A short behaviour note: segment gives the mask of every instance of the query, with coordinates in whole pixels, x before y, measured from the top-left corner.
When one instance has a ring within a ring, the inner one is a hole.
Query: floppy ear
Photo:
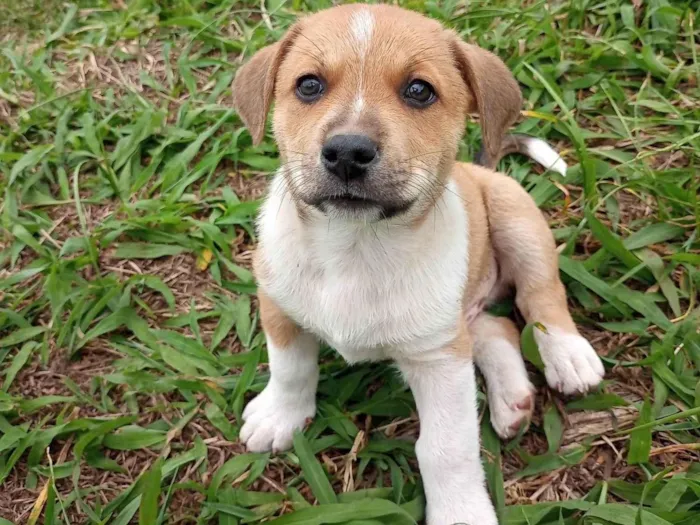
[[[234,106],[250,133],[255,145],[259,144],[264,136],[266,118],[274,95],[277,71],[299,30],[295,25],[279,42],[268,46],[255,53],[251,59],[238,70],[233,83],[233,100]]]
[[[454,46],[458,64],[465,82],[473,94],[475,107],[468,108],[470,112],[477,110],[479,114],[483,140],[482,150],[486,152],[488,156],[484,164],[488,166],[498,159],[504,137],[508,128],[517,118],[520,112],[522,101],[520,89],[514,77],[503,62],[495,55],[477,46],[467,44],[456,38]]]

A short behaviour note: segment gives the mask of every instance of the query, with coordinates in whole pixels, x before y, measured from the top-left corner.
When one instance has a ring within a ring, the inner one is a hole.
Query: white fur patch
[[[374,27],[374,18],[369,9],[362,9],[355,12],[351,17],[350,26],[351,24],[351,31],[355,40],[359,47],[363,49],[365,54],[372,36]]]
[[[504,337],[493,336],[482,339],[477,330],[474,346],[474,355],[475,361],[486,381],[491,421],[494,428],[500,437],[506,439],[514,436],[518,431],[522,423],[529,420],[532,415],[534,388],[529,379],[523,358],[519,348],[514,347],[512,343]],[[474,323],[490,323],[489,316],[482,314]]]
[[[497,518],[486,488],[480,455],[480,443],[474,367],[472,361],[442,353],[437,359],[431,362],[409,360],[397,362],[413,392],[420,420],[420,436],[415,448],[427,499],[427,524],[432,525],[448,525],[461,523],[484,525],[497,525]]]
[[[301,223],[282,174],[277,174],[259,217],[259,241],[258,252],[267,271],[259,283],[265,292],[298,324],[330,344],[350,362],[384,359],[424,352],[440,347],[453,339],[459,320],[468,264],[468,233],[466,212],[456,186],[451,182],[435,208],[439,211],[416,228],[409,227],[411,216],[400,216],[387,221],[365,223],[352,218],[312,213],[306,223]]]
[[[521,139],[526,149],[525,154],[547,169],[560,173],[562,176],[566,176],[567,166],[565,162],[557,152],[546,142],[540,139],[531,137]]]
[[[361,94],[355,99],[354,104],[354,111],[358,114],[362,112],[364,105],[364,100]]]
[[[567,394],[583,393],[598,385],[604,377],[605,369],[599,357],[588,341],[579,335],[566,332],[551,326],[546,326],[547,333],[535,328],[534,333],[539,352],[545,365],[545,376],[550,387]]]
[[[310,334],[303,333],[287,348],[278,348],[268,337],[267,346],[271,376],[266,388],[247,405],[243,413],[244,424],[240,432],[240,438],[251,452],[282,451],[290,448],[295,430],[304,428],[307,418],[312,418],[316,411],[316,394],[319,372],[317,363],[319,346],[318,341]]]
[[[281,171],[275,178],[260,212],[258,253],[265,271],[261,273],[259,286],[295,323],[329,343],[349,362],[394,358],[412,387],[421,419],[421,435],[416,448],[427,496],[428,525],[463,523],[497,525],[496,516],[485,486],[480,451],[475,379],[472,361],[439,351],[457,335],[468,268],[468,216],[456,186],[452,180],[434,208],[439,211],[417,226],[411,226],[414,211],[390,220],[372,223],[310,211],[302,224]],[[315,386],[318,372],[314,360],[304,357],[299,363],[299,353],[273,349],[270,355],[272,377],[266,390],[246,409],[246,424],[240,433],[252,451],[288,447],[293,432],[314,409],[309,396]]]
[[[368,52],[374,28],[374,15],[367,9],[362,9],[352,14],[350,22],[350,27],[353,39],[358,56],[359,62],[359,83],[356,98],[354,104],[354,112],[358,115],[362,112],[364,105],[363,91],[365,58]]]

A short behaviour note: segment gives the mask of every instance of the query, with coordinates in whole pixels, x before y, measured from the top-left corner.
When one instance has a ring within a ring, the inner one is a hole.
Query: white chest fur
[[[273,182],[259,219],[259,252],[266,271],[260,283],[268,295],[297,323],[331,345],[350,362],[390,358],[398,354],[417,353],[442,346],[454,336],[460,313],[468,265],[468,235],[466,211],[454,185],[449,184],[436,208],[418,228],[410,228],[400,218],[373,224],[355,223],[318,217],[302,223],[280,175]]]

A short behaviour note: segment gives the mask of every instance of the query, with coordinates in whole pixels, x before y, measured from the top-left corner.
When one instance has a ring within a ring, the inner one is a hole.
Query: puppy
[[[284,450],[291,446],[293,433],[315,414],[319,341],[326,341],[350,363],[394,359],[413,392],[422,426],[416,452],[425,487],[428,524],[496,525],[497,519],[485,486],[480,454],[474,362],[485,376],[493,426],[501,437],[510,437],[531,417],[533,391],[519,349],[519,332],[511,320],[485,314],[484,308],[514,287],[517,306],[527,322],[540,322],[547,331],[534,331],[550,386],[567,394],[587,391],[601,381],[605,370],[591,345],[580,336],[568,311],[565,290],[559,278],[554,240],[533,200],[514,180],[484,167],[454,162],[469,112],[478,112],[483,138],[482,163],[493,167],[503,151],[514,148],[564,164],[544,142],[503,137],[520,112],[521,94],[513,76],[495,55],[461,41],[455,33],[418,14],[389,5],[353,5],[331,8],[298,21],[280,41],[259,51],[239,71],[234,82],[234,102],[255,143],[262,141],[267,113],[274,100],[274,134],[283,161],[260,212],[255,266],[262,324],[266,335],[271,377],[267,387],[246,407],[240,437],[251,451]]]

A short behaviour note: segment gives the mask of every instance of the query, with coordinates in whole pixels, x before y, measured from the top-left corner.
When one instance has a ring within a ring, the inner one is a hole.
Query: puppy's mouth
[[[384,202],[350,193],[343,193],[345,194],[334,195],[321,198],[315,201],[313,205],[326,214],[330,209],[351,214],[361,214],[372,211],[376,212],[380,219],[389,219],[407,211],[412,205],[414,201],[408,201],[396,203],[392,203]]]
[[[349,193],[347,193],[340,195],[334,195],[321,200],[321,204],[331,205],[341,209],[354,210],[362,210],[380,206],[382,205],[378,201]]]

